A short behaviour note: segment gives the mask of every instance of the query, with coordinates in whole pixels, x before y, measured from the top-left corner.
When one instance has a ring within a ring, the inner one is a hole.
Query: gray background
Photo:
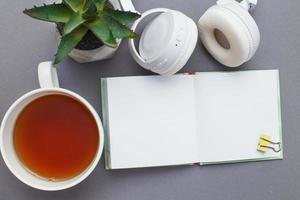
[[[185,199],[192,200],[209,199],[214,200],[253,199],[291,200],[300,198],[300,122],[300,58],[299,54],[300,48],[300,0],[260,0],[257,8],[253,13],[261,32],[261,44],[255,57],[237,70],[250,69],[269,69],[280,68],[284,154],[284,160],[248,163],[244,164],[229,164],[199,167],[193,166],[186,166],[144,169],[137,169],[114,171],[104,171],[102,161],[88,179],[82,183],[68,190],[56,192],[44,192],[33,189],[19,182],[9,171],[1,158],[0,163],[0,200],[12,200],[49,199],[62,200],[68,199],[77,200],[81,199],[98,200],[130,200],[134,199],[141,200],[180,200]],[[22,14],[23,8],[29,8],[34,4],[40,4],[42,0],[0,0],[0,115],[1,119],[12,102],[25,93],[38,87],[37,72],[37,66],[39,62],[52,59],[56,49],[56,44],[53,25],[32,19]],[[86,98],[101,113],[100,104],[99,81],[100,77],[151,74],[137,65],[130,55],[125,41],[115,56],[112,60],[87,64],[78,64],[68,58],[59,65],[59,73],[61,86],[74,91]],[[208,7],[214,4],[215,0],[134,0],[137,9],[141,11],[156,7],[166,7],[182,11],[197,21]],[[181,72],[194,71],[214,71],[227,70],[209,56],[199,43],[187,66]]]

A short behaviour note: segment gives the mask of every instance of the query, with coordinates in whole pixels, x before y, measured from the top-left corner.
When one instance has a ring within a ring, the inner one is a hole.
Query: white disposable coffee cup
[[[94,169],[100,159],[103,150],[104,140],[104,133],[102,123],[97,113],[91,105],[81,96],[71,91],[65,89],[59,88],[59,86],[56,69],[53,67],[51,62],[44,62],[39,65],[38,71],[38,75],[41,88],[27,93],[13,103],[6,113],[2,122],[0,130],[0,145],[2,156],[9,170],[22,182],[34,188],[42,190],[51,191],[62,190],[73,186],[83,181]],[[82,103],[90,112],[97,124],[100,141],[97,150],[95,157],[89,166],[80,174],[67,180],[57,181],[53,181],[42,178],[32,173],[21,163],[16,154],[13,143],[13,132],[15,123],[20,113],[29,103],[38,98],[46,95],[50,95],[52,94],[59,94],[69,96]]]

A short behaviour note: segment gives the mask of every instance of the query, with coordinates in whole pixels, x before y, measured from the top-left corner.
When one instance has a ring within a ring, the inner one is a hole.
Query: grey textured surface
[[[294,0],[260,0],[257,8],[253,13],[261,31],[261,44],[255,57],[238,70],[247,69],[267,69],[280,68],[284,154],[284,160],[248,163],[219,165],[199,167],[193,166],[186,166],[144,169],[137,169],[114,171],[105,171],[101,162],[89,178],[79,185],[65,191],[53,192],[44,192],[33,189],[20,182],[9,172],[2,159],[0,161],[0,200],[25,200],[44,199],[67,200],[65,199],[80,200],[86,199],[93,200],[150,200],[154,199],[161,200],[198,200],[202,199],[221,200],[245,199],[250,200],[262,199],[266,200],[299,199],[300,195],[300,122],[300,52],[300,12],[300,1]],[[0,70],[0,115],[1,119],[12,102],[25,93],[38,87],[37,72],[37,66],[39,62],[51,59],[56,49],[56,44],[53,25],[31,19],[22,14],[22,9],[30,7],[34,4],[40,4],[42,0],[0,0]],[[76,63],[69,58],[64,60],[59,67],[59,76],[62,87],[75,91],[87,99],[100,113],[99,81],[100,77],[150,74],[135,63],[129,53],[126,41],[122,45],[113,60],[82,65]],[[137,9],[141,11],[156,7],[167,7],[180,10],[196,20],[201,16],[208,7],[214,4],[215,0],[134,0]],[[192,57],[182,72],[193,71],[217,71],[226,69],[212,59],[206,52],[201,45],[198,45]]]

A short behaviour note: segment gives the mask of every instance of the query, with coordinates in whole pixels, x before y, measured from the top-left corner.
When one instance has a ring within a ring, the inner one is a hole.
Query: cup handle
[[[47,61],[39,64],[38,69],[38,75],[39,83],[41,88],[59,88],[59,84],[57,72],[56,68],[53,65],[51,61]]]

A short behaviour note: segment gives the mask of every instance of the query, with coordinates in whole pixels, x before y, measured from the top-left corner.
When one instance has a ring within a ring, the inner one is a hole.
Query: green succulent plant
[[[48,5],[45,4],[39,7],[35,6],[30,9],[26,9],[22,12],[33,18],[49,22],[53,22],[57,24],[63,24],[63,29],[61,33],[62,36],[54,60],[54,64],[59,63],[81,40],[89,30],[104,44],[113,48],[117,47],[117,39],[128,38],[134,38],[138,35],[127,27],[133,22],[141,16],[137,13],[112,9],[108,1],[109,0],[63,0],[62,3],[56,3]]]

